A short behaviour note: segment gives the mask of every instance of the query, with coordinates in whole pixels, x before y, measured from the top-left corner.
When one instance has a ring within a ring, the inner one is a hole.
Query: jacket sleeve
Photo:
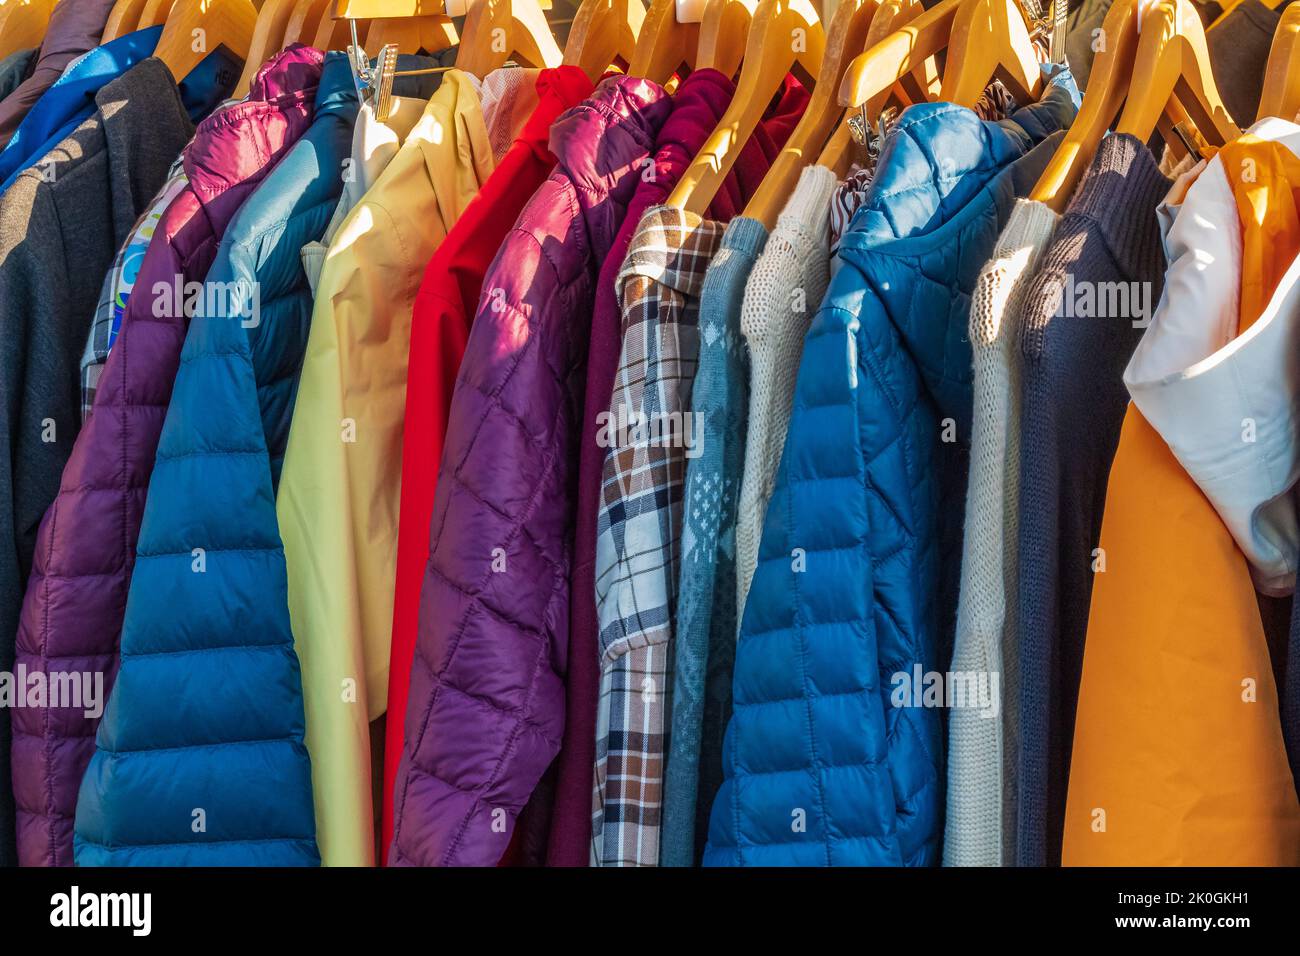
[[[420,627],[411,679],[403,756],[396,779],[394,840],[389,859],[393,865],[495,865],[506,852],[517,817],[559,749],[563,729],[573,511],[581,390],[573,385],[586,372],[570,331],[565,290],[538,237],[518,227],[509,236],[487,274],[453,398],[430,530],[430,556],[421,596]]]
[[[873,596],[876,575],[869,546],[872,521],[865,450],[886,430],[898,430],[883,408],[867,406],[860,397],[873,374],[861,343],[864,279],[847,265],[838,273],[805,341],[787,437],[774,491],[767,506],[756,571],[743,615],[734,674],[734,704],[724,746],[724,780],[712,808],[704,865],[887,865],[899,863],[895,837],[895,803],[886,754],[886,733]]]

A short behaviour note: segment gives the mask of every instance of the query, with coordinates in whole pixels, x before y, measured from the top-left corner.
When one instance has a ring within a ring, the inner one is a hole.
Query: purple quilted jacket
[[[268,62],[256,76],[248,100],[213,114],[199,125],[183,159],[189,182],[166,209],[145,256],[116,341],[101,376],[91,416],[79,435],[62,476],[60,492],[42,521],[17,636],[17,662],[31,673],[104,673],[103,703],[116,676],[118,647],[148,484],[189,320],[172,308],[155,308],[154,285],[204,280],[227,224],[246,197],[310,124],[324,55],[317,50],[296,45]],[[73,820],[81,779],[94,751],[98,718],[77,707],[15,708],[13,722],[12,770],[17,808],[17,838],[21,865],[73,865]]]
[[[395,828],[390,865],[496,865],[505,853],[518,815],[559,750],[563,731],[570,572],[575,518],[576,468],[595,281],[671,104],[660,86],[622,75],[607,80],[583,103],[562,115],[551,128],[550,148],[559,165],[524,209],[488,271],[456,385],[430,528],[431,552],[422,590],[419,633],[406,716],[405,743],[395,787]]]

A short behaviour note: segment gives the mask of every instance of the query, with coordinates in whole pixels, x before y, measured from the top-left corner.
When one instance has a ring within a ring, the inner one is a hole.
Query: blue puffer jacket
[[[290,630],[285,562],[276,520],[275,495],[311,318],[312,296],[299,258],[302,245],[321,238],[341,194],[343,161],[349,156],[358,103],[345,54],[330,53],[322,66],[311,125],[234,214],[204,283],[207,304],[216,310],[191,319],[151,478],[123,631],[123,666],[101,726],[98,751],[83,783],[77,814],[77,865],[314,865],[319,864],[299,667]]]
[[[776,487],[768,505],[757,570],[744,612],[734,674],[734,710],[724,745],[724,782],[712,809],[705,865],[930,865],[939,863],[943,800],[941,709],[892,706],[893,675],[946,668],[953,625],[965,479],[964,454],[972,419],[972,358],[967,332],[970,293],[1017,196],[1028,192],[1061,136],[1042,141],[1072,121],[1079,96],[1067,71],[1055,74],[1041,99],[1000,122],[981,121],[971,110],[943,103],[917,105],[903,114],[887,141],[868,195],[841,244],[832,282],[806,337],[789,430]]]

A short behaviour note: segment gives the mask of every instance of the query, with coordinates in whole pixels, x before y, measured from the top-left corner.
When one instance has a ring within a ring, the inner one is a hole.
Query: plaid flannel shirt
[[[657,865],[671,674],[673,617],[675,612],[684,481],[689,444],[697,439],[690,425],[691,390],[699,353],[698,306],[705,273],[721,240],[724,226],[669,207],[652,207],[643,215],[617,280],[623,318],[623,344],[607,423],[600,432],[606,448],[597,530],[596,595],[602,656],[593,800],[592,865]]]

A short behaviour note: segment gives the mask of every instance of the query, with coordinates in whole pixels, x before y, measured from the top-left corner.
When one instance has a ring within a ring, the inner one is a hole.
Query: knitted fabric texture
[[[1155,209],[1171,185],[1144,144],[1132,136],[1116,135],[1105,138],[1065,212],[1023,303],[1020,333],[1023,366],[1018,567],[1019,700],[1020,720],[1016,863],[1025,866],[1059,865],[1071,745],[1093,581],[1092,550],[1098,546],[1108,478],[1129,398],[1121,375],[1143,331],[1129,321],[1078,318],[1062,307],[1074,289],[1101,282],[1147,283],[1153,305],[1163,289],[1165,261]]]
[[[697,866],[702,858],[712,803],[722,780],[722,756],[725,728],[731,714],[731,682],[739,617],[735,604],[735,522],[744,464],[749,358],[740,328],[745,285],[769,237],[764,225],[741,215],[730,222],[705,276],[699,311],[700,349],[691,402],[692,419],[702,422],[705,440],[698,456],[688,461],[682,512],[681,571],[677,609],[669,750],[665,773],[661,866]]]
[[[1020,410],[1020,362],[1016,354],[1023,299],[1059,217],[1047,205],[1018,199],[990,260],[981,271],[973,295],[969,327],[973,356],[974,410],[957,624],[951,672],[971,677],[963,685],[967,692],[949,711],[949,758],[944,863],[951,866],[999,866],[1010,833],[1003,829],[1004,784],[1013,788],[1017,732],[1014,712],[1002,704],[1016,700],[1015,614],[1007,599],[1016,595],[1016,547],[1019,519]]]
[[[736,523],[737,580],[736,587],[738,617],[743,615],[744,605],[757,564],[764,514],[773,489],[789,423],[797,374],[812,313],[821,303],[831,277],[828,232],[831,196],[837,185],[833,171],[815,164],[805,169],[749,279],[739,322],[749,348],[752,368],[744,467]]]

